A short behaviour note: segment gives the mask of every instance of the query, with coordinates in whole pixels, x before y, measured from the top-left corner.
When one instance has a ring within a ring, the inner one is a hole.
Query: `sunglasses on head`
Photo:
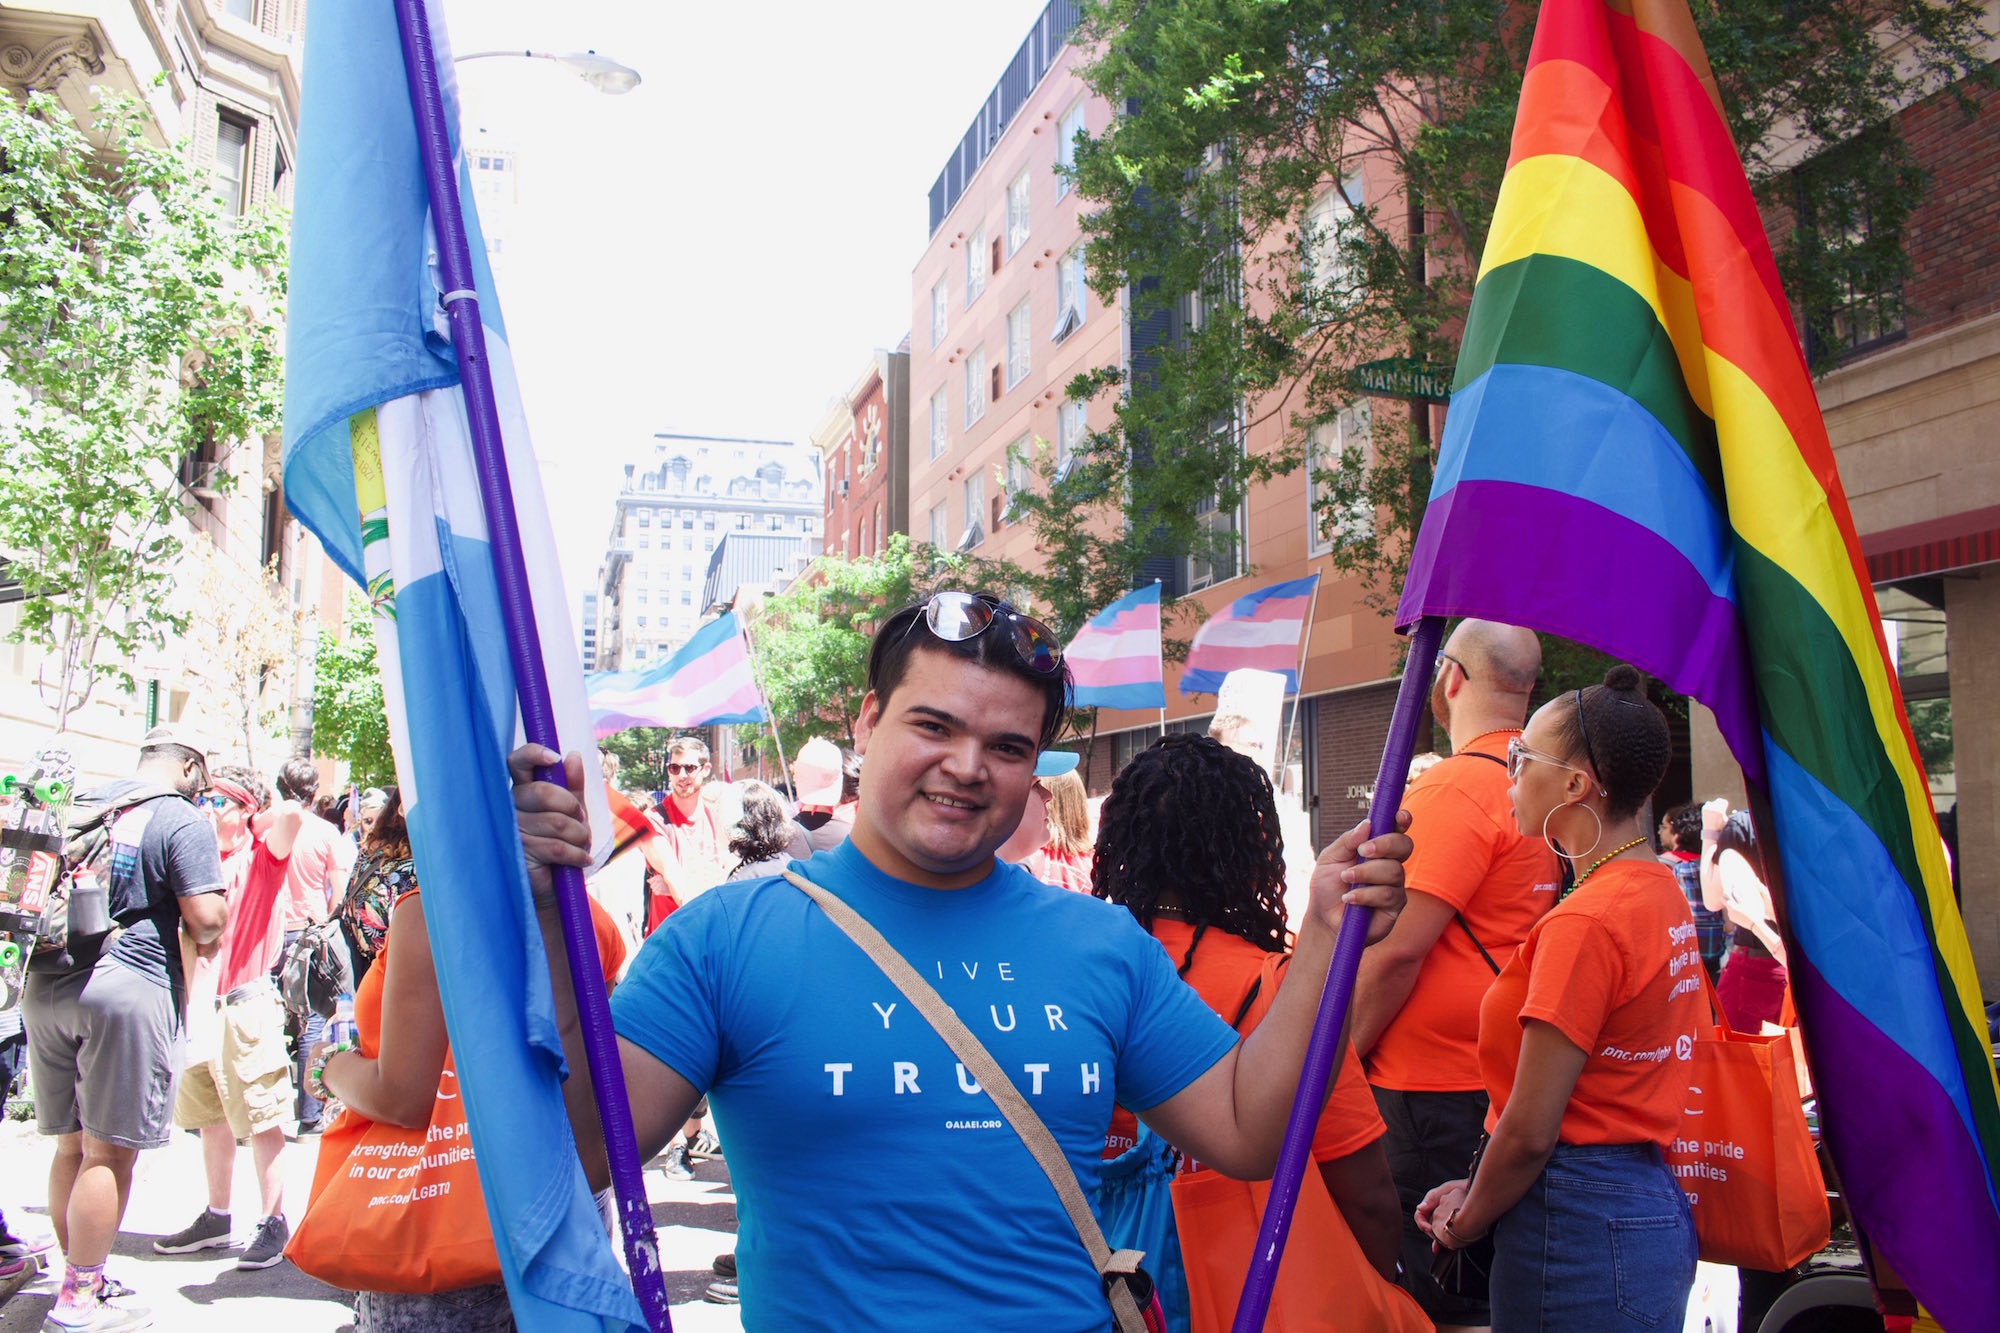
[[[698,773],[702,766],[700,762],[688,763],[670,763],[666,764],[666,771],[671,775],[690,775]]]
[[[921,619],[934,637],[946,642],[968,642],[999,622],[1022,664],[1038,675],[1049,676],[1060,670],[1063,651],[1053,632],[1043,623],[1019,612],[1006,603],[989,596],[948,590],[935,593],[924,603]],[[918,622],[913,618],[910,629]]]

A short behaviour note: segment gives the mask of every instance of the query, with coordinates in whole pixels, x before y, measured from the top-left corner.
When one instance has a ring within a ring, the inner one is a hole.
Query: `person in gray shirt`
[[[209,815],[193,803],[209,786],[205,745],[185,730],[162,725],[143,738],[136,778],[91,792],[89,804],[131,803],[112,820],[106,873],[110,915],[117,928],[94,958],[80,957],[74,970],[32,972],[23,998],[39,1131],[58,1139],[48,1184],[49,1214],[67,1265],[50,1323],[62,1329],[119,1330],[147,1327],[147,1312],[100,1298],[104,1264],[121,1222],[137,1153],[168,1142],[186,999],[179,935],[183,929],[198,949],[212,946],[222,935],[228,914],[215,835]]]

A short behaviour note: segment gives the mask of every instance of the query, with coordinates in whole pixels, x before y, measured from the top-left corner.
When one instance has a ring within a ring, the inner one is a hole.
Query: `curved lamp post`
[[[470,53],[456,57],[454,63],[461,64],[472,60],[504,57],[549,60],[574,73],[600,92],[610,95],[622,95],[632,90],[642,81],[638,71],[593,51],[570,54],[560,54],[527,50],[494,50]]]

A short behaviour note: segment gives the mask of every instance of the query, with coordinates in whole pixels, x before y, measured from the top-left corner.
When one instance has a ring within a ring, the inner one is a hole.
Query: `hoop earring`
[[[1602,841],[1602,826],[1601,817],[1597,816],[1594,809],[1581,803],[1552,808],[1545,817],[1542,832],[1543,839],[1553,853],[1573,863],[1590,855]],[[1548,834],[1548,824],[1558,809],[1580,808],[1591,814],[1596,827],[1595,835],[1591,846],[1580,853],[1565,852],[1554,844]]]

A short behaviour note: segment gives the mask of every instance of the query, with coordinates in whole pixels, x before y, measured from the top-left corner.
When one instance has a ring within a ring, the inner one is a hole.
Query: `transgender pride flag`
[[[1154,709],[1165,707],[1161,646],[1161,589],[1157,581],[1119,598],[1087,622],[1064,652],[1072,673],[1074,706],[1131,709]]]
[[[737,618],[731,611],[702,626],[669,660],[644,672],[599,673],[585,678],[597,738],[633,727],[684,728],[715,724],[758,724],[767,718]]]
[[[1253,668],[1284,674],[1288,695],[1297,691],[1299,645],[1318,579],[1317,575],[1275,584],[1237,599],[1203,625],[1193,640],[1179,686],[1182,694],[1219,693],[1224,678],[1232,669]]]

